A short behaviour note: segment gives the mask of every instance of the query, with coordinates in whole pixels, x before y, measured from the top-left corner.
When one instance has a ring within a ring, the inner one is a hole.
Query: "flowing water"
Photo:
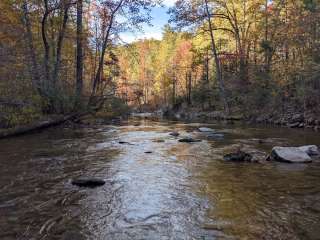
[[[218,123],[204,124],[130,119],[120,126],[99,125],[95,127],[79,128],[55,128],[39,133],[0,141],[0,239],[120,239],[200,239],[320,239],[320,162],[294,165],[274,162],[258,163],[232,163],[223,161],[223,155],[237,145],[269,153],[273,145],[287,145],[320,144],[320,135],[311,131],[229,125]],[[79,188],[70,184],[70,179],[80,176],[99,177],[106,180],[106,185],[96,188]],[[225,135],[208,139],[196,131],[200,125],[216,129]],[[179,143],[177,138],[167,134],[174,130],[180,132],[182,136],[190,136],[201,138],[202,142],[190,143]],[[119,141],[129,142],[121,145]]]

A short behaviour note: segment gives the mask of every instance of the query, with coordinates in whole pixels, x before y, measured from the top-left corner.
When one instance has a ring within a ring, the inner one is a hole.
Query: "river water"
[[[0,239],[125,239],[175,239],[180,240],[197,239],[201,240],[220,239],[320,239],[320,162],[294,165],[274,162],[258,163],[232,163],[223,161],[223,155],[233,147],[240,146],[268,153],[274,145],[288,146],[310,144],[320,144],[320,134],[310,131],[279,128],[269,128],[235,125],[227,125],[220,123],[189,123],[132,119],[118,126],[105,125],[77,128],[53,128],[40,133],[0,141]],[[98,177],[106,180],[106,185],[91,189],[74,187],[69,180],[80,176]],[[179,143],[177,138],[167,134],[174,130],[180,132],[182,136],[190,136],[201,138],[202,142],[192,143]],[[199,126],[214,128],[225,136],[209,139],[197,132]],[[121,140],[130,144],[119,144]]]

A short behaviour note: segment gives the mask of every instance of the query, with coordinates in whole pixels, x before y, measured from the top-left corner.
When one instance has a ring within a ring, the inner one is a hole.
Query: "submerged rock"
[[[175,137],[177,137],[181,134],[175,131],[168,134]]]
[[[307,163],[312,162],[312,160],[308,154],[304,151],[297,147],[274,147],[272,150],[270,157],[270,161],[271,160],[282,162],[293,163]]]
[[[201,132],[215,132],[215,130],[210,128],[205,127],[201,127],[197,129]]]
[[[134,145],[134,144],[124,141],[120,141],[117,143],[121,144]]]
[[[316,156],[320,155],[320,152],[317,146],[315,145],[305,145],[307,146],[302,146],[298,148],[303,151],[310,156]]]
[[[186,143],[201,142],[201,140],[199,139],[194,139],[190,137],[186,137],[188,138],[184,138],[177,140],[180,142]]]
[[[224,160],[228,161],[241,162],[251,162],[253,157],[252,156],[251,154],[241,151],[238,151],[236,152],[232,152],[234,153],[227,154],[224,156]]]
[[[85,177],[81,178],[74,179],[70,182],[74,185],[81,187],[88,187],[92,188],[104,185],[105,183],[106,182],[102,179],[96,178],[83,178]]]
[[[68,231],[64,233],[63,233],[61,237],[61,240],[85,240],[86,238],[85,236],[78,232],[74,231]]]
[[[220,133],[209,133],[205,135],[207,136],[206,137],[209,139],[213,139],[214,140],[219,139],[223,139],[224,138],[224,134]]]

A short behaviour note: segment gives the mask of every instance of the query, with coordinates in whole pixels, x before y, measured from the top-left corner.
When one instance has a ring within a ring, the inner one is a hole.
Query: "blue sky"
[[[174,5],[175,0],[164,0],[163,3],[164,7],[157,7],[153,8],[151,13],[152,19],[151,23],[152,25],[153,26],[149,26],[146,24],[143,25],[143,32],[139,31],[135,32],[136,33],[127,32],[120,34],[121,39],[125,42],[129,43],[136,40],[140,39],[147,38],[161,39],[163,26],[168,23],[169,17],[168,13],[167,15],[168,8]]]

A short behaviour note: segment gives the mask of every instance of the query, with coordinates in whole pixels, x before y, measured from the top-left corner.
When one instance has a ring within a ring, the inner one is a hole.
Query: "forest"
[[[128,43],[121,41],[120,32],[139,30],[142,25],[151,21],[150,8],[161,5],[161,1],[107,0],[103,1],[69,0],[2,0],[0,4],[0,77],[0,125],[4,128],[27,124],[54,116],[102,112],[116,114],[122,114],[132,111],[150,111],[174,109],[182,109],[186,112],[193,111],[221,112],[225,116],[236,115],[242,118],[286,124],[290,119],[298,114],[312,125],[318,122],[320,99],[320,30],[319,21],[320,5],[317,0],[231,0],[179,0],[169,9],[170,19],[162,32],[162,40],[150,39],[143,39]]]

